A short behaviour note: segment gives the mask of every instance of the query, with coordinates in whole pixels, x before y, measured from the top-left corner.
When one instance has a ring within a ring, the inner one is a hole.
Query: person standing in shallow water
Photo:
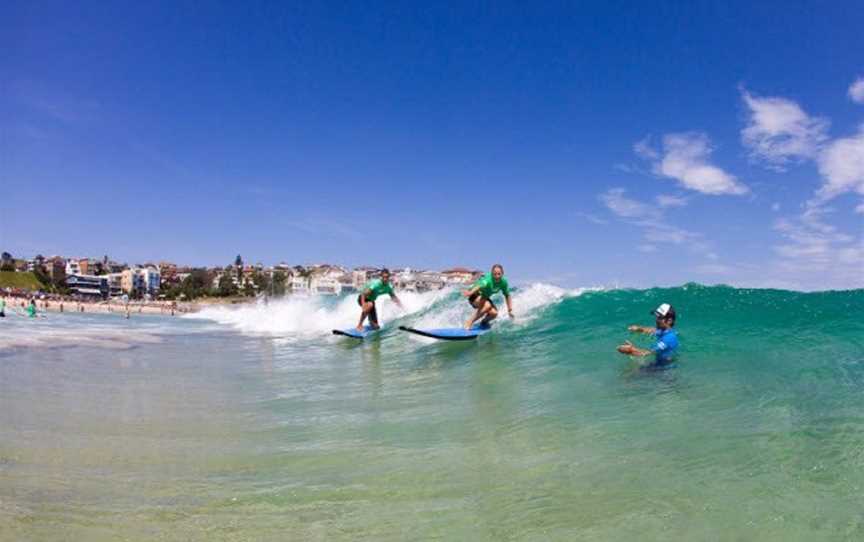
[[[617,347],[618,352],[629,355],[638,356],[647,356],[654,355],[656,360],[647,367],[657,368],[670,365],[674,360],[679,344],[677,335],[673,328],[676,321],[676,313],[673,307],[668,303],[664,303],[650,313],[655,316],[655,327],[632,325],[628,326],[628,331],[652,335],[655,339],[654,345],[649,349],[641,349],[634,346],[629,340]]]
[[[31,318],[35,318],[37,313],[37,310],[35,298],[31,298],[29,303],[26,309],[27,315]]]
[[[383,269],[380,274],[380,278],[372,281],[368,283],[358,297],[357,300],[361,308],[361,314],[359,322],[356,328],[359,332],[363,330],[364,320],[368,317],[371,327],[375,329],[379,329],[377,310],[375,303],[377,297],[383,294],[389,294],[391,298],[400,308],[403,308],[401,302],[394,292],[393,286],[390,280],[390,273],[388,269]]]
[[[481,326],[488,326],[498,315],[498,310],[491,298],[494,294],[500,292],[504,295],[509,317],[514,318],[508,281],[504,276],[503,265],[495,264],[490,271],[475,282],[471,289],[463,291],[463,295],[468,298],[469,304],[476,309],[474,314],[465,324],[465,329],[470,330],[477,320],[482,320]]]

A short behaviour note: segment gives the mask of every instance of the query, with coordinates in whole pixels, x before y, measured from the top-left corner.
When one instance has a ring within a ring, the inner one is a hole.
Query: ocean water
[[[65,314],[32,320],[13,316],[0,321],[0,540],[864,540],[864,290],[813,293],[698,286],[643,290],[564,290],[544,284],[522,288],[513,296],[517,319],[497,322],[495,332],[469,343],[443,343],[398,332],[397,325],[438,326],[459,324],[470,309],[455,291],[404,295],[405,313],[384,299],[379,310],[387,329],[363,344],[330,335],[330,328],[355,325],[356,300],[294,298],[242,308],[216,308],[185,318]],[[625,332],[628,323],[651,324],[650,310],[663,301],[676,306],[681,350],[676,369],[649,373],[614,349],[623,340],[648,341]]]

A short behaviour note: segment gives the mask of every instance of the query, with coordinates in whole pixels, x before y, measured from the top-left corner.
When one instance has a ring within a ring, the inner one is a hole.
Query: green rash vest
[[[506,296],[510,295],[508,282],[506,278],[502,276],[500,282],[496,283],[493,278],[491,272],[484,275],[474,283],[473,287],[479,288],[479,294],[488,299],[496,293],[500,291]]]
[[[28,305],[26,310],[29,317],[33,318],[36,314],[36,309],[35,305]]]
[[[380,279],[376,279],[367,284],[364,289],[364,294],[367,290],[372,292],[366,295],[366,300],[374,302],[378,296],[385,294],[393,295],[394,293],[392,283],[384,284]]]

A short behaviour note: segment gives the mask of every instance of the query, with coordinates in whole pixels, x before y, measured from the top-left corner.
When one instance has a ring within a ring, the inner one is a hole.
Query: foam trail
[[[599,290],[603,288],[581,288],[569,290],[543,283],[535,283],[514,291],[512,295],[512,301],[515,317],[512,323],[519,326],[524,325],[533,320],[541,310],[566,298],[579,296],[586,291]],[[470,316],[473,310],[461,294],[457,301],[449,304],[437,311],[424,314],[412,326],[420,328],[461,327]],[[506,304],[501,296],[495,296],[495,302],[499,309],[498,325],[505,323],[511,325],[506,313]]]
[[[245,305],[238,307],[211,307],[186,317],[208,319],[234,328],[243,333],[254,335],[288,336],[318,335],[339,329],[356,326],[360,311],[354,294],[337,299],[315,296],[291,296],[270,302]],[[434,292],[418,293],[401,291],[396,292],[405,309],[401,309],[387,296],[382,296],[376,301],[379,321],[382,325],[397,318],[419,312],[439,300],[450,294],[449,289]]]

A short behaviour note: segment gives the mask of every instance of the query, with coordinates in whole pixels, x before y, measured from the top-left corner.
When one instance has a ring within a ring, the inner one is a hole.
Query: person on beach
[[[368,317],[371,327],[375,329],[379,329],[378,317],[375,302],[378,297],[383,294],[388,294],[395,303],[401,308],[403,308],[401,302],[395,294],[392,283],[390,281],[390,273],[388,269],[383,269],[380,274],[380,278],[372,281],[368,283],[358,297],[357,300],[361,308],[361,314],[359,322],[356,328],[359,332],[363,330],[364,320]]]
[[[30,302],[27,307],[26,310],[27,315],[31,318],[35,318],[37,314],[37,310],[35,298],[31,298]]]
[[[650,349],[642,349],[635,347],[629,340],[617,347],[619,353],[635,356],[655,356],[655,361],[647,366],[651,368],[657,368],[669,365],[673,362],[679,343],[676,333],[673,328],[676,321],[676,313],[673,307],[668,303],[664,303],[650,313],[655,316],[655,327],[632,325],[628,326],[628,331],[650,335],[656,340]]]
[[[5,313],[6,301],[5,297],[0,297],[0,317],[5,317]]]
[[[514,318],[508,282],[504,275],[503,265],[495,263],[490,271],[475,282],[471,289],[463,290],[463,295],[468,298],[469,304],[476,309],[473,315],[465,324],[465,329],[470,330],[476,322],[482,318],[482,326],[488,326],[498,315],[497,307],[491,299],[494,294],[501,292],[505,299],[509,317]]]

